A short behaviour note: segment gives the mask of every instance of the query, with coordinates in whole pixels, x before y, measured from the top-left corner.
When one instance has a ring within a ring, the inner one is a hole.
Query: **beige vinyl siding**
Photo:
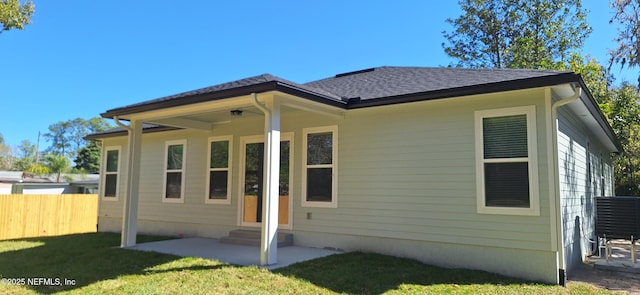
[[[236,207],[237,199],[231,198],[231,204],[205,204],[208,140],[209,136],[221,135],[226,134],[221,130],[214,132],[208,132],[184,130],[159,133],[154,133],[143,136],[143,146],[140,183],[139,210],[138,220],[183,224],[182,226],[176,226],[174,230],[178,231],[182,230],[188,233],[193,224],[211,225],[214,232],[218,235],[223,234],[226,228],[236,227],[237,213]],[[173,139],[186,138],[187,142],[185,173],[185,192],[184,203],[162,203],[162,189],[164,157],[164,141]],[[231,188],[232,196],[237,194],[237,181],[234,177]],[[231,164],[236,172],[237,158],[233,158]],[[215,231],[216,225],[221,228]],[[237,141],[236,136],[232,140]]]
[[[538,250],[550,250],[548,187],[548,177],[540,177],[540,216],[482,215],[476,211],[474,110],[536,105],[538,131],[538,172],[547,171],[546,142],[544,108],[544,89],[539,89],[369,108],[349,111],[341,118],[326,116],[299,111],[284,112],[282,118],[282,132],[294,132],[294,172],[291,192],[293,216],[292,225],[294,232],[327,233],[473,245]],[[170,234],[187,233],[193,228],[207,236],[219,237],[226,234],[226,230],[238,227],[240,183],[239,178],[240,137],[263,134],[263,116],[254,116],[215,126],[212,132],[184,130],[142,135],[143,148],[140,184],[139,232],[162,231],[151,224],[166,228],[170,223],[181,224],[163,232]],[[302,140],[302,128],[338,125],[338,208],[310,208],[301,206]],[[205,204],[207,147],[209,136],[233,135],[231,204]],[[165,141],[187,139],[185,193],[184,203],[172,204],[162,202],[162,185]],[[101,202],[101,217],[122,217],[122,201],[109,203]],[[122,155],[126,156],[126,137],[105,140],[105,145],[122,144]],[[317,247],[337,246],[338,241],[327,240],[325,245],[312,245]],[[123,165],[122,182],[126,176]]]
[[[251,116],[237,119],[231,123],[216,125],[212,131],[182,130],[144,134],[142,140],[141,168],[138,219],[138,231],[142,233],[154,233],[174,235],[180,234],[219,237],[226,235],[228,231],[239,227],[239,200],[241,189],[239,181],[241,149],[240,138],[246,136],[264,135],[264,120],[262,116]],[[233,150],[231,162],[231,197],[230,204],[205,204],[207,169],[208,137],[231,134]],[[294,111],[289,111],[282,115],[282,132],[293,132],[293,151],[294,156],[291,195],[294,210],[300,210],[301,137],[302,128],[318,126],[337,125],[340,119],[320,115]],[[162,199],[165,158],[165,141],[186,139],[185,190],[184,203],[163,203]],[[119,231],[121,227],[123,198],[116,202],[101,202],[101,218],[104,230]],[[127,136],[105,139],[103,145],[121,144],[122,148],[121,153],[124,158],[127,154]],[[120,186],[126,177],[124,162],[123,162]],[[125,193],[123,187],[121,193]]]
[[[294,211],[294,230],[346,234],[359,236],[388,237],[412,240],[538,250],[550,250],[548,188],[547,177],[539,177],[540,203],[541,216],[481,215],[476,211],[474,110],[535,105],[537,110],[538,144],[538,171],[547,171],[544,101],[544,89],[540,89],[452,99],[421,102],[349,111],[339,126],[339,157],[338,209],[304,208]],[[307,212],[312,212],[312,219],[306,219]]]
[[[597,140],[594,136],[587,131],[577,117],[565,108],[561,108],[558,113],[558,151],[559,177],[562,219],[563,243],[565,254],[565,264],[569,270],[581,264],[583,256],[591,254],[592,245],[589,240],[595,240],[594,234],[595,228],[595,204],[594,197],[602,194],[602,177],[605,181],[605,195],[609,195],[612,191],[610,179],[612,175],[611,162],[608,152]]]
[[[444,266],[481,269],[554,283],[557,276],[555,254],[551,248],[547,142],[545,104],[545,89],[536,89],[350,110],[340,117],[287,109],[282,114],[281,131],[293,133],[293,169],[290,193],[292,208],[291,232],[297,245],[371,251],[414,258]],[[138,221],[138,232],[173,235],[220,237],[227,235],[229,230],[239,228],[241,186],[240,179],[241,137],[263,135],[263,115],[247,114],[228,123],[214,125],[213,131],[183,130],[143,134]],[[474,111],[514,107],[533,104],[536,108],[540,216],[478,214],[477,209]],[[337,208],[302,207],[303,128],[337,126],[338,142],[337,160],[338,184]],[[208,137],[232,135],[231,184],[231,204],[205,204],[207,173]],[[186,139],[185,192],[184,203],[162,203],[165,141]],[[125,191],[121,188],[119,202],[100,202],[100,230],[118,231],[121,227],[122,202]],[[120,145],[123,161],[120,178],[122,186],[126,178],[127,137],[104,138],[104,146]]]
[[[545,89],[535,89],[469,97],[419,102],[347,111],[342,118],[300,111],[287,111],[282,114],[282,132],[293,132],[294,154],[291,195],[293,216],[292,229],[294,233],[331,233],[344,235],[392,238],[407,240],[550,251],[548,177],[539,177],[540,216],[521,216],[478,214],[476,202],[474,111],[528,105],[536,105],[538,148],[538,172],[545,173],[547,166],[544,101]],[[263,117],[259,115],[233,119],[231,123],[215,125],[212,131],[181,130],[143,135],[139,205],[139,232],[183,233],[217,237],[225,235],[227,230],[238,227],[240,186],[239,181],[240,137],[263,134]],[[301,206],[302,128],[338,126],[338,208],[313,208]],[[208,137],[232,134],[233,143],[231,204],[205,204]],[[186,139],[185,192],[184,203],[162,203],[162,188],[165,141]],[[119,202],[101,203],[101,218],[120,221],[122,214],[122,197]],[[121,145],[123,158],[127,153],[126,137],[104,140],[106,145]],[[333,246],[340,247],[339,241],[326,240],[315,247]],[[123,183],[126,176],[123,164],[121,178]]]

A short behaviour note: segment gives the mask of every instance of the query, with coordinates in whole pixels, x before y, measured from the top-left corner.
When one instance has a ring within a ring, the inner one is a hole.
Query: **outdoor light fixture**
[[[240,110],[236,109],[237,110],[232,110],[230,111],[230,115],[236,117],[242,116],[243,112],[244,111]]]

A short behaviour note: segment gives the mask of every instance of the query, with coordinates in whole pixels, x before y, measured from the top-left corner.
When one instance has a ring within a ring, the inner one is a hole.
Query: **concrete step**
[[[230,231],[229,236],[220,238],[220,243],[240,245],[256,246],[260,246],[261,232],[254,230],[249,230],[240,229],[236,230]],[[293,234],[287,233],[278,232],[278,247],[284,247],[293,245]]]

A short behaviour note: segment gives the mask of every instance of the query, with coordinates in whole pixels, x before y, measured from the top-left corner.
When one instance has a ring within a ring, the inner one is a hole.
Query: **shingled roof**
[[[327,78],[302,84],[268,74],[260,75],[177,94],[109,110],[101,115],[106,118],[192,104],[272,91],[277,91],[344,109],[351,109],[437,99],[441,99],[481,94],[551,86],[577,82],[587,93],[583,98],[586,107],[611,140],[621,149],[614,134],[581,77],[573,72],[561,71],[517,69],[473,69],[434,67],[394,67],[384,66],[340,74]],[[87,139],[126,135],[125,129],[117,128],[105,132],[89,135]],[[157,126],[144,126],[145,132],[158,132],[177,129],[176,127]]]
[[[196,103],[222,99],[262,92],[273,91],[279,91],[334,105],[340,105],[344,103],[340,97],[321,89],[317,89],[290,81],[268,74],[264,74],[247,78],[220,84],[164,97],[109,110],[101,116],[111,118],[114,116],[133,113],[143,111]]]
[[[508,69],[479,69],[420,67],[379,67],[349,73],[339,74],[333,77],[307,83],[304,85],[324,90],[344,98],[358,98],[362,100],[368,100],[430,92],[447,91],[469,87],[497,85],[503,83],[512,83],[516,81],[541,82],[553,83],[549,78],[556,80],[561,76],[570,76],[574,81],[578,80],[573,72]]]
[[[190,104],[270,91],[278,91],[346,109],[423,100],[461,96],[547,86],[580,81],[579,75],[572,72],[507,69],[473,69],[430,67],[389,67],[385,66],[341,74],[328,78],[301,84],[268,74],[261,75],[159,98],[110,110],[101,115],[112,119],[115,116],[150,110]]]

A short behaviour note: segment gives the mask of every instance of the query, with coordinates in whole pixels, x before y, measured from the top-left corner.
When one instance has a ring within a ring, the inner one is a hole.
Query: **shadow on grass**
[[[340,293],[359,294],[378,294],[397,289],[402,285],[419,285],[423,286],[448,284],[457,285],[518,285],[531,283],[525,281],[506,277],[496,274],[481,271],[461,269],[448,269],[427,265],[415,260],[399,258],[376,254],[355,252],[351,253],[334,255],[310,261],[298,263],[288,267],[273,271],[288,277],[303,279],[315,285]]]
[[[26,286],[40,293],[49,293],[80,288],[104,280],[114,279],[120,276],[153,273],[158,272],[148,269],[155,266],[180,259],[181,257],[165,254],[129,250],[117,248],[120,241],[120,235],[113,233],[92,233],[50,237],[44,237],[5,241],[0,241],[0,245],[7,245],[11,243],[32,243],[38,246],[14,250],[7,250],[0,247],[0,276],[4,278],[21,279],[37,278],[52,279],[48,282],[44,281],[37,281],[40,285]],[[168,238],[139,235],[137,239],[139,243],[168,239]],[[64,285],[65,279],[74,281],[75,285]],[[60,285],[56,285],[56,279],[60,279]]]
[[[517,286],[530,283],[486,272],[457,269],[445,269],[423,264],[417,261],[375,254],[359,253],[358,252],[330,256],[292,265],[272,272],[283,276],[287,280],[280,280],[261,270],[256,273],[241,271],[247,269],[241,268],[227,272],[201,272],[183,283],[199,287],[188,292],[196,293],[203,288],[219,287],[218,291],[224,291],[225,284],[234,286],[238,292],[247,292],[280,287],[288,293],[295,292],[300,286],[299,281],[307,281],[318,287],[340,293],[363,294],[378,294],[410,285],[427,286],[443,285],[445,289],[434,289],[436,293],[451,292],[451,286],[480,285],[512,285]],[[166,254],[122,249],[118,248],[120,238],[119,234],[109,233],[94,233],[53,237],[24,239],[9,241],[0,241],[0,275],[4,278],[33,278],[58,279],[62,282],[66,279],[75,281],[75,285],[58,285],[44,284],[25,287],[40,293],[52,293],[65,290],[74,290],[100,282],[130,275],[147,275],[179,273],[204,270],[216,270],[234,266],[226,264],[182,266],[186,264],[165,264],[182,259],[182,257]],[[148,236],[138,236],[138,243],[160,240],[167,238]],[[175,292],[177,286],[162,291]],[[173,280],[177,277],[168,276],[163,279]],[[318,291],[314,289],[308,289],[311,294]]]

